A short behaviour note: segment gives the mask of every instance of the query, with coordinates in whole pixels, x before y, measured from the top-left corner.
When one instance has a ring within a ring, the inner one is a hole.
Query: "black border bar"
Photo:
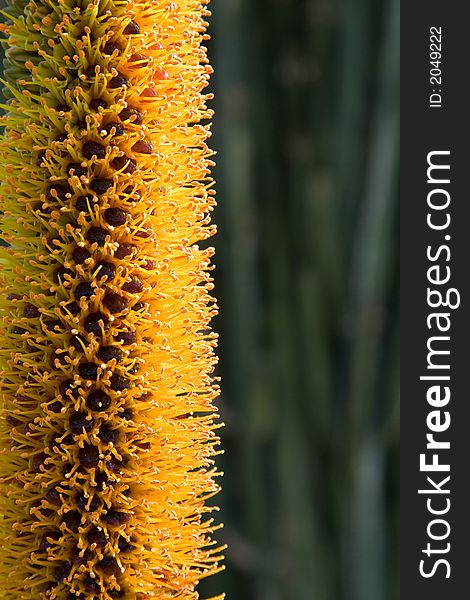
[[[401,11],[401,396],[401,600],[461,599],[470,596],[467,585],[470,574],[470,305],[470,175],[469,76],[470,3],[464,2],[402,2]],[[430,64],[437,61],[438,43],[441,57],[439,66]],[[428,172],[431,163],[448,169],[437,167]]]

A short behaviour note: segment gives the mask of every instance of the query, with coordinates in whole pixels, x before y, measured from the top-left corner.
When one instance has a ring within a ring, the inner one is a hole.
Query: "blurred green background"
[[[231,600],[396,600],[398,595],[398,252],[399,0],[213,0],[209,52],[215,71],[211,87],[216,95],[213,146],[217,151],[218,224],[216,281],[221,313],[215,325],[220,334],[221,411],[226,427],[222,433],[225,454],[218,463],[225,474],[222,493],[218,498],[225,527],[218,537],[229,544],[226,572],[201,585],[201,597],[224,590]]]

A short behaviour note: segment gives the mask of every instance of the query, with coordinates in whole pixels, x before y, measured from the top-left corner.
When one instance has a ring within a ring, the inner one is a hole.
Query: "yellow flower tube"
[[[199,580],[220,570],[221,550],[211,539],[215,527],[207,501],[218,491],[214,458],[218,452],[215,363],[216,336],[208,325],[216,312],[211,271],[212,248],[196,245],[215,233],[209,218],[215,204],[210,168],[208,94],[204,94],[211,71],[204,46],[207,12],[205,0],[8,0],[2,27],[6,52],[4,83],[7,97],[0,149],[0,183],[1,236],[9,246],[1,248],[0,317],[1,412],[0,417],[0,598],[7,600],[55,599],[196,600]]]

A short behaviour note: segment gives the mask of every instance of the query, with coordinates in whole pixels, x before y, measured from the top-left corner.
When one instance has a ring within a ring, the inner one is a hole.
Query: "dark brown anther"
[[[67,462],[62,465],[62,472],[64,476],[65,477],[69,476],[75,469],[75,465],[73,463]],[[78,526],[77,529],[78,531]]]
[[[131,293],[138,293],[143,291],[144,287],[142,280],[136,276],[132,276],[130,280],[125,283],[121,288],[123,291]]]
[[[79,411],[80,412],[74,412],[69,418],[69,425],[70,429],[73,433],[78,435],[83,433],[83,429],[84,431],[89,432],[93,429],[94,425],[94,419],[87,419],[87,413]]]
[[[64,326],[61,320],[55,319],[57,320],[52,320],[44,321],[44,325],[46,326],[47,331],[56,332],[63,330]]]
[[[119,55],[121,50],[121,46],[116,42],[112,41],[109,41],[104,45],[103,50],[104,54],[108,55],[112,55],[115,50],[117,50]]]
[[[124,36],[125,35],[135,35],[140,33],[140,29],[139,25],[135,22],[134,21],[130,21],[126,26],[123,31]]]
[[[119,431],[111,428],[105,424],[100,427],[98,434],[99,439],[104,443],[115,443],[119,436]]]
[[[98,351],[98,355],[99,359],[106,363],[114,359],[118,363],[123,359],[124,354],[120,348],[116,346],[102,346]]]
[[[83,352],[85,347],[87,347],[87,343],[86,339],[79,335],[75,335],[77,336],[71,336],[69,343],[77,352]]]
[[[139,311],[145,308],[145,303],[141,301],[139,301],[132,305],[131,309],[134,311]]]
[[[133,185],[128,185],[123,191],[124,194],[127,195],[139,195],[139,199],[140,198],[140,194],[135,189]]]
[[[73,251],[72,254],[72,258],[76,264],[81,265],[83,265],[88,258],[90,258],[91,254],[88,250],[84,247],[77,246]]]
[[[54,140],[60,143],[61,143],[65,142],[68,138],[68,134],[66,133],[60,133]]]
[[[47,204],[39,201],[34,203],[31,208],[33,212],[35,212],[42,216],[46,215],[50,215],[52,212],[52,208]]]
[[[104,194],[113,186],[113,181],[110,179],[96,179],[91,182],[90,187],[95,193],[99,195]]]
[[[131,174],[136,171],[137,166],[135,161],[125,156],[120,156],[115,158],[111,162],[111,166],[118,171],[122,171],[125,174]]]
[[[60,494],[57,488],[53,487],[46,493],[45,497],[49,502],[50,503],[56,506],[60,506],[61,502]]]
[[[106,154],[106,147],[98,142],[92,141],[88,141],[83,144],[82,151],[84,157],[90,160],[95,156],[99,159],[105,158]]]
[[[128,421],[132,420],[134,416],[133,411],[129,408],[124,408],[124,410],[120,411],[118,414],[121,418]]]
[[[106,125],[103,125],[101,131],[102,131],[107,135],[111,134],[111,133],[114,127],[114,136],[122,136],[124,133],[124,129],[122,125],[118,123],[114,122],[113,122]]]
[[[97,446],[85,445],[84,448],[80,448],[78,453],[79,457],[80,464],[86,468],[92,468],[98,466],[99,460],[99,450]]]
[[[31,469],[33,473],[37,473],[41,472],[41,468],[44,464],[45,460],[47,459],[47,455],[45,453],[41,452],[41,453],[34,455],[32,459]]]
[[[134,255],[136,254],[138,249],[135,245],[127,243],[122,243],[122,245],[121,243],[116,251],[115,250],[114,256],[119,259],[123,259],[128,256]]]
[[[59,386],[58,392],[62,396],[63,400],[69,400],[72,398],[77,399],[79,396],[79,388],[75,384],[75,383],[71,378],[62,382]]]
[[[141,195],[139,191],[132,186],[127,186],[120,195],[120,199],[121,198],[128,202],[136,202],[140,200],[141,199]]]
[[[153,147],[150,141],[146,140],[138,140],[132,147],[132,151],[137,153],[146,154],[152,154],[153,150]]]
[[[82,133],[86,132],[87,130],[87,125],[86,121],[82,120],[80,120],[76,122],[76,126],[78,130]]]
[[[39,548],[41,551],[45,552],[49,549],[57,545],[57,541],[61,538],[61,533],[57,531],[47,531],[42,537]]]
[[[45,166],[44,164],[43,166],[43,160],[46,156],[46,151],[44,150],[42,150],[38,153],[36,161],[36,165],[40,167]]]
[[[114,226],[120,226],[125,224],[127,217],[128,213],[120,208],[114,207],[106,209],[104,214],[104,218],[109,225]]]
[[[123,87],[127,87],[129,84],[129,80],[122,74],[118,74],[118,75],[114,77],[110,80],[108,85],[110,89],[117,89]]]
[[[140,364],[136,363],[133,366],[127,369],[127,373],[131,375],[133,375],[139,372],[140,368]]]
[[[25,333],[26,333],[26,329],[23,328],[18,326],[13,326],[10,332],[13,334],[17,335],[21,335]]]
[[[68,529],[74,533],[77,533],[81,522],[81,513],[77,511],[73,510],[63,515],[62,520],[66,525]]]
[[[113,575],[117,576],[121,572],[118,563],[114,557],[105,557],[100,561],[99,561],[97,565],[104,575],[109,576]]]
[[[63,184],[55,184],[50,187],[46,193],[46,198],[52,202],[57,201],[57,197],[60,201],[65,202],[67,199],[67,194],[72,194],[72,191],[69,185]],[[54,189],[55,191],[54,196],[53,193]]]
[[[130,383],[129,379],[121,375],[114,373],[110,379],[110,389],[114,391],[124,391],[129,387]]]
[[[38,308],[30,303],[26,303],[23,313],[23,316],[27,318],[36,318],[40,316],[40,313]]]
[[[104,411],[108,409],[111,403],[109,396],[102,390],[98,389],[90,393],[87,398],[86,403],[87,407],[94,411]]]
[[[105,332],[109,326],[109,321],[108,317],[104,314],[99,311],[98,312],[92,313],[85,319],[84,328],[88,333],[92,333],[96,335],[101,335],[103,329]]]
[[[98,200],[96,197],[89,194],[89,195],[79,197],[76,202],[76,209],[80,212],[88,212],[91,210],[93,211],[94,207],[98,204]]]
[[[71,565],[69,562],[65,562],[59,566],[54,569],[54,577],[58,583],[63,583],[64,579],[65,581],[69,575],[71,571]]]
[[[79,163],[73,162],[75,163],[69,163],[67,167],[68,171],[68,173],[72,176],[74,175],[78,177],[86,176],[88,172],[88,168],[83,166]]]
[[[142,264],[142,268],[143,268],[146,270],[152,270],[156,268],[156,266],[155,261],[151,260],[148,260]]]
[[[63,242],[62,238],[57,237],[52,238],[46,239],[46,247],[48,247],[51,251],[55,250],[59,250],[61,249],[61,245]]]
[[[88,511],[93,512],[97,510],[100,505],[100,501],[97,495],[93,494],[91,498],[90,497],[86,497],[84,492],[81,491],[76,494],[75,499],[78,508],[83,511]]]
[[[63,433],[61,434],[57,434],[52,437],[50,442],[49,447],[53,452],[55,448],[61,451],[66,447],[74,444],[74,440],[71,434],[64,435]]]
[[[55,414],[60,413],[63,406],[63,404],[62,403],[58,401],[55,401],[48,405],[47,409],[51,412]]]
[[[60,267],[55,270],[54,270],[52,278],[54,283],[59,284],[60,281],[63,285],[66,284],[70,284],[69,278],[72,279],[73,277],[73,273],[71,270],[64,267]]]
[[[107,544],[107,539],[105,534],[103,530],[101,530],[96,527],[92,527],[88,532],[86,537],[89,544],[95,544],[99,547],[103,547]]]
[[[84,72],[84,75],[89,79],[93,79],[95,76],[96,78],[96,69],[95,65],[89,65]]]
[[[137,109],[128,106],[121,110],[119,117],[121,121],[125,121],[129,120],[133,123],[138,125],[142,124],[143,120],[143,115]]]
[[[95,578],[92,578],[89,574],[84,577],[83,581],[83,585],[84,589],[87,594],[92,594],[96,595],[100,594],[101,590],[101,588],[98,582]]]
[[[111,314],[116,314],[122,312],[128,308],[128,303],[127,299],[114,292],[109,292],[104,296],[103,303],[105,307],[109,310]]]
[[[118,540],[118,548],[120,552],[125,553],[129,553],[136,547],[127,541],[124,537],[120,536]]]
[[[87,298],[88,299],[92,297],[95,293],[95,290],[90,283],[82,282],[75,288],[74,295],[77,300],[78,300],[83,297]]]
[[[141,53],[135,53],[131,55],[130,59],[130,63],[138,63],[136,66],[141,68],[149,64],[149,57]]]
[[[64,314],[67,314],[67,312],[74,316],[78,315],[81,311],[80,307],[78,303],[74,301],[67,303],[63,308]]]
[[[97,471],[95,474],[95,481],[97,485],[98,489],[104,489],[110,485],[111,484],[111,480],[108,476],[104,471]]]
[[[135,234],[135,236],[141,238],[145,239],[151,237],[152,233],[153,232],[149,229],[139,229]]]
[[[12,427],[16,427],[21,424],[21,421],[16,418],[11,414],[7,414],[6,417],[6,422]]]
[[[106,238],[108,234],[107,230],[94,226],[87,231],[86,238],[90,244],[97,243],[98,247],[104,246]]]
[[[63,433],[56,433],[51,436],[51,437],[48,442],[47,448],[48,447],[52,452],[55,448],[60,449],[62,444],[61,443]]]
[[[98,373],[98,365],[90,362],[81,363],[78,368],[79,373],[81,377],[85,380],[97,381]]]
[[[128,330],[127,330],[119,332],[115,337],[116,342],[122,342],[122,345],[125,346],[130,345],[136,342],[136,333]]]
[[[93,553],[87,549],[83,551],[77,545],[70,551],[70,560],[73,565],[78,565],[85,564],[93,559]],[[73,595],[73,600],[77,600],[77,596]]]
[[[28,409],[36,408],[37,401],[30,397],[22,394],[17,393],[14,397],[15,399],[15,404],[17,403],[22,406]],[[4,384],[12,384],[13,382],[5,378],[2,382]],[[27,377],[26,381],[31,382],[35,381],[34,377]]]
[[[121,512],[111,509],[109,509],[106,513],[101,516],[104,522],[110,525],[118,526],[119,525],[130,521],[131,515],[127,513]]]
[[[92,41],[93,42],[95,38],[94,37],[93,35],[86,32],[85,32],[84,28],[83,30],[82,28],[76,36],[76,39],[81,39],[85,38],[86,39],[89,35],[90,41]],[[80,0],[76,0],[74,4],[76,6],[80,7],[81,3]]]
[[[89,105],[92,110],[96,112],[99,112],[99,108],[101,108],[106,109],[108,105],[107,102],[100,98],[95,98],[91,100]]]
[[[51,357],[50,364],[51,368],[56,369],[60,369],[60,366],[64,366],[68,363],[67,362],[66,358],[68,357],[68,353],[61,352],[60,350],[56,350],[54,354]]]
[[[121,475],[123,474],[123,469],[125,465],[125,463],[121,461],[119,461],[116,457],[112,457],[109,461],[106,462],[106,466],[109,472]]]
[[[40,202],[35,202],[32,206],[32,210],[39,213],[43,215],[49,215],[52,213],[52,209],[48,206],[39,201]]]
[[[116,268],[114,264],[106,261],[102,261],[97,264],[97,277],[101,280],[105,276],[107,277],[107,281],[111,281],[115,277],[116,273]]]

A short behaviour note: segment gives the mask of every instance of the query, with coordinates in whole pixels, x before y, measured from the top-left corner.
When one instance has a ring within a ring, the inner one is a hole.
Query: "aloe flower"
[[[0,423],[0,597],[5,599],[196,600],[198,580],[220,570],[221,550],[212,540],[214,525],[208,500],[218,492],[214,457],[218,452],[215,363],[216,337],[208,325],[216,312],[211,275],[212,249],[204,242],[215,232],[209,218],[215,204],[210,173],[208,94],[203,94],[211,72],[204,46],[207,11],[203,0],[8,0],[2,27],[6,52],[4,82],[7,101],[0,144],[0,185],[1,235],[9,247],[0,249],[0,366],[1,370]]]

